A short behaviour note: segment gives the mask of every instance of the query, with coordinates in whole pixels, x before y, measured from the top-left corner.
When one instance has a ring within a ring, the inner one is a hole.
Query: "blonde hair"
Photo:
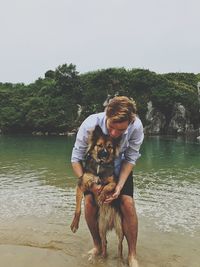
[[[125,96],[116,96],[110,100],[106,108],[106,117],[114,122],[118,123],[126,121],[128,121],[130,124],[135,118],[137,110],[135,101],[132,99]]]

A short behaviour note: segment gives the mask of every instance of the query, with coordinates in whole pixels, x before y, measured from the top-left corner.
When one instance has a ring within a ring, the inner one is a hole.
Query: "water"
[[[8,244],[60,250],[65,254],[65,263],[69,261],[75,266],[87,266],[80,256],[92,245],[84,219],[82,218],[79,232],[74,235],[69,231],[69,227],[75,207],[75,191],[76,179],[73,174],[70,163],[70,157],[74,139],[63,137],[38,137],[24,136],[10,137],[0,136],[0,244]],[[196,243],[200,236],[200,166],[199,162],[200,150],[200,144],[177,139],[153,137],[146,138],[141,150],[142,157],[138,161],[134,172],[136,205],[140,221],[141,240],[145,240],[147,234],[150,238],[155,232],[160,245],[164,239],[169,241],[176,237],[176,242],[186,242],[190,250],[190,255],[195,251]],[[139,240],[139,256],[143,257],[145,253],[144,246],[149,250],[148,242]],[[144,266],[188,266],[178,262],[177,258],[172,265],[150,265],[146,262]],[[111,257],[106,266],[112,266],[116,259]],[[101,266],[101,263],[95,263],[95,266]],[[194,261],[190,266],[197,266]],[[175,245],[173,252],[179,248]],[[181,251],[177,251],[177,255],[181,255]],[[116,249],[112,247],[114,255]],[[115,237],[111,237],[111,243]],[[151,258],[150,254],[145,257]],[[165,260],[169,263],[169,259]]]
[[[188,143],[181,140],[177,140],[155,137],[145,141],[142,149],[143,155],[135,174],[136,180],[136,196],[139,213],[150,218],[156,219],[155,224],[161,229],[165,231],[170,231],[189,232],[193,235],[197,232],[199,232],[200,226],[199,220],[200,216],[200,145],[197,143]]]

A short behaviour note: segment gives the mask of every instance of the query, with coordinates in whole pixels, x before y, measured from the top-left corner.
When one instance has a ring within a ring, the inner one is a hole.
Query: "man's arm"
[[[131,171],[133,170],[134,164],[130,163],[126,161],[125,160],[122,164],[118,182],[115,189],[114,194],[106,199],[104,203],[109,203],[115,199],[119,196],[122,189]]]
[[[129,146],[124,153],[125,159],[122,164],[119,176],[119,180],[114,193],[110,198],[109,196],[105,202],[106,203],[110,203],[110,202],[118,197],[130,173],[135,165],[138,158],[140,157],[139,150],[144,138],[142,122],[138,121],[139,124],[137,128],[132,134],[130,137],[129,142]]]
[[[72,167],[75,174],[78,178],[82,176],[83,174],[83,168],[81,162],[72,162]]]

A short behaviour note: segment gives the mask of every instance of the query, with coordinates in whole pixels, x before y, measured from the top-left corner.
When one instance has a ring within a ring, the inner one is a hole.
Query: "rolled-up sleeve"
[[[143,125],[141,124],[140,123],[139,127],[135,128],[131,135],[130,136],[129,140],[129,144],[127,148],[124,153],[124,157],[126,161],[134,165],[136,164],[137,159],[141,156],[139,152],[141,144],[142,144],[144,137],[143,129]]]

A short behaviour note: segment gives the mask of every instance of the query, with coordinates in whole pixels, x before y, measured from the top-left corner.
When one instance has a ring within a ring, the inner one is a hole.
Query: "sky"
[[[44,77],[45,72],[49,70],[55,70],[59,65],[71,63],[75,65],[78,72],[83,73],[105,68],[118,67],[123,67],[127,69],[138,68],[148,69],[157,73],[180,72],[187,72],[200,73],[200,0],[195,0],[0,0],[0,82],[10,82],[15,83],[22,82],[27,84],[33,82],[40,77]]]

